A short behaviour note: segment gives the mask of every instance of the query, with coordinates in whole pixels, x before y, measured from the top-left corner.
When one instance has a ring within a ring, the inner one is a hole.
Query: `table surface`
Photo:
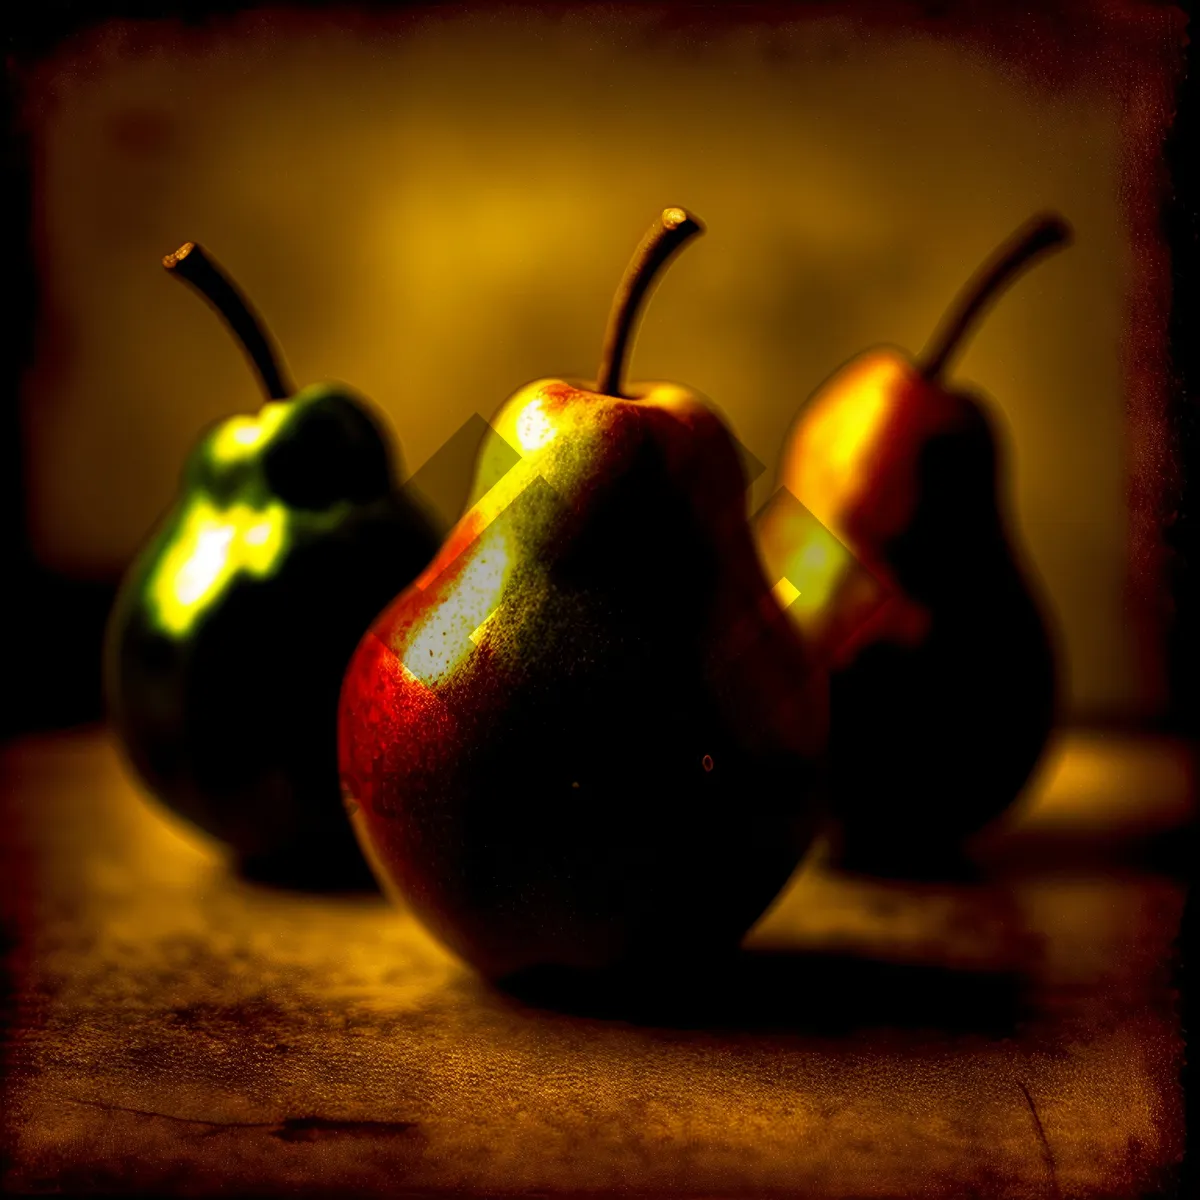
[[[14,742],[0,757],[5,840],[0,850],[0,881],[12,1006],[5,1035],[6,1091],[0,1111],[8,1150],[0,1187],[17,1192],[331,1195],[573,1195],[1052,1198],[1169,1195],[1183,1145],[1180,1025],[1172,959],[1186,888],[1169,852],[1191,817],[1194,763],[1186,745],[1165,739],[1082,732],[1059,736],[1015,811],[974,844],[982,878],[970,883],[916,883],[840,875],[817,850],[748,937],[744,952],[693,1008],[653,1016],[541,1008],[494,991],[440,948],[407,913],[373,896],[316,897],[273,890],[235,878],[217,850],[139,793],[101,731]]]

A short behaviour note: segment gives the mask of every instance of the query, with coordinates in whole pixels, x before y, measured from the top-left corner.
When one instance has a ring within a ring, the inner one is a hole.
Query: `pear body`
[[[999,463],[1000,433],[981,399],[931,383],[900,353],[883,348],[856,358],[827,382],[800,412],[784,450],[779,481],[846,546],[878,584],[877,604],[853,633],[828,650],[831,660],[831,809],[842,826],[844,859],[850,864],[918,872],[954,857],[963,839],[1003,812],[1024,786],[1046,743],[1054,718],[1057,675],[1048,624],[1005,520]]]
[[[497,482],[481,462],[479,495],[427,571],[387,609],[358,648],[343,685],[340,722],[342,785],[360,837],[386,888],[399,895],[450,948],[491,978],[512,978],[537,968],[595,969],[696,959],[733,948],[782,886],[814,834],[826,725],[827,686],[768,591],[748,532],[742,470],[724,425],[690,394],[664,384],[644,388],[641,401],[614,399],[554,381],[538,381],[515,395],[493,425],[524,457]]]
[[[358,884],[370,879],[339,803],[335,736],[338,692],[343,671],[361,634],[390,598],[427,564],[438,544],[432,521],[392,486],[392,471],[384,436],[360,401],[344,389],[316,387],[267,406],[257,418],[239,417],[220,423],[199,443],[187,466],[182,494],[125,574],[105,636],[105,686],[110,721],[126,757],[148,790],[167,806],[231,848],[246,872],[281,883],[308,886]]]

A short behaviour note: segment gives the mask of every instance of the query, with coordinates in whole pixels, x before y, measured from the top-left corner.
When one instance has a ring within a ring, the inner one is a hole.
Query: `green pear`
[[[147,789],[163,803],[233,849],[245,871],[282,882],[322,886],[370,879],[339,803],[335,729],[340,677],[362,633],[387,602],[427,564],[439,541],[432,519],[397,487],[387,436],[364,400],[342,385],[315,385],[293,394],[264,329],[244,298],[201,248],[190,242],[163,261],[171,272],[194,285],[229,322],[258,371],[269,400],[256,416],[239,415],[220,422],[201,439],[188,460],[179,497],[126,572],[110,619],[106,638],[106,693],[110,719],[124,753]]]

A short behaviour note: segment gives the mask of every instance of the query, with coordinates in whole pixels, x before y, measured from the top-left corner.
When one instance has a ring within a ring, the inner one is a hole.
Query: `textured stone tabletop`
[[[139,795],[101,732],[16,742],[3,753],[0,874],[10,1006],[5,1034],[3,1190],[18,1192],[316,1195],[968,1197],[1128,1197],[1171,1193],[1171,1170],[1182,1154],[1181,1039],[1171,960],[1186,890],[1169,855],[1192,805],[1191,761],[1179,743],[1092,734],[1061,737],[1009,821],[977,842],[978,882],[918,884],[837,874],[815,853],[751,934],[742,958],[670,1011],[540,1008],[493,991],[436,945],[409,916],[373,896],[312,898],[239,881],[212,848]]]

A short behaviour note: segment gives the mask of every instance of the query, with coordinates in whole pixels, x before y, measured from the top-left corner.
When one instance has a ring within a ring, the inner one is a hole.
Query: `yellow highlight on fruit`
[[[821,405],[819,397],[816,407],[807,414],[800,433],[804,445],[785,452],[785,462],[802,461],[807,465],[803,479],[792,479],[786,471],[781,480],[822,522],[830,522],[857,496],[866,479],[870,464],[864,459],[864,448],[876,446],[879,426],[889,412],[889,396],[896,390],[896,377],[904,369],[899,362],[884,356],[871,356],[848,368],[846,387],[854,392],[854,404]]]
[[[786,609],[800,594],[798,589],[784,576],[779,579],[772,589],[772,594],[780,607]]]
[[[800,618],[817,614],[828,604],[843,580],[850,575],[854,567],[853,556],[837,537],[800,504],[777,504],[756,523],[755,532],[765,568],[778,581],[772,590],[778,602],[795,617]]]
[[[276,431],[288,413],[289,405],[283,402],[270,402],[263,406],[257,417],[236,416],[223,423],[214,437],[211,446],[212,459],[220,463],[228,463],[246,457],[249,452],[263,443]]]
[[[792,602],[799,612],[810,613],[815,612],[827,604],[837,584],[851,564],[851,558],[845,547],[826,529],[815,521],[811,521],[805,531],[804,538],[788,558],[782,572],[784,577],[798,591]]]
[[[260,510],[241,503],[221,510],[206,498],[198,498],[190,504],[170,547],[158,563],[147,592],[162,629],[176,635],[188,632],[200,615],[240,571],[261,577],[269,573],[281,556],[287,537],[287,515],[284,506],[277,503]]]
[[[482,642],[489,619],[502,601],[503,594],[516,562],[516,547],[504,522],[494,522],[485,532],[477,549],[467,551],[469,558],[446,598],[436,605],[414,634],[404,653],[402,665],[421,682],[431,688],[447,680]]]
[[[542,448],[555,438],[558,431],[554,424],[544,411],[541,397],[537,397],[525,406],[517,417],[515,425],[516,434],[522,450],[531,452]]]

